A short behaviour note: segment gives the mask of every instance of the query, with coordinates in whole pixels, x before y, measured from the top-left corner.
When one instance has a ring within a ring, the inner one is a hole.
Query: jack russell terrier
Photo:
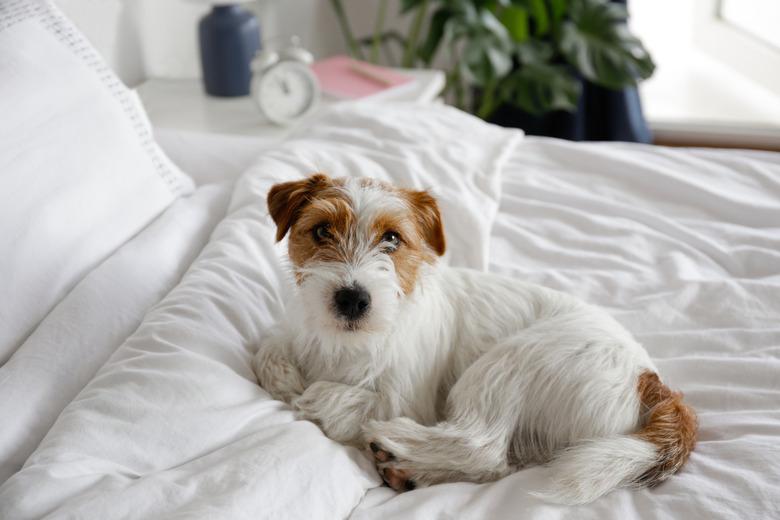
[[[502,276],[448,267],[436,261],[446,251],[443,226],[436,200],[426,192],[402,189],[371,179],[335,179],[319,173],[306,179],[274,185],[268,195],[268,209],[277,227],[276,241],[289,234],[288,253],[297,288],[284,319],[265,337],[253,362],[260,384],[273,397],[290,404],[300,417],[316,422],[327,436],[341,443],[368,448],[384,481],[397,492],[450,481],[491,482],[531,464],[549,464],[552,477],[550,488],[535,494],[559,503],[587,503],[622,485],[655,485],[680,470],[695,445],[697,425],[695,412],[662,383],[648,354],[621,325],[603,311],[566,294]]]

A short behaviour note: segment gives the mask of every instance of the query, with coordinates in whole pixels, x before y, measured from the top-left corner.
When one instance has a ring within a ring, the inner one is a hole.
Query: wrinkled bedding
[[[175,201],[161,216],[92,271],[51,311],[7,362],[0,367],[0,416],[8,418],[0,428],[0,484],[17,471],[38,445],[63,409],[90,380],[101,366],[139,325],[145,312],[162,298],[177,282],[204,245],[215,225],[224,215],[232,187],[229,183],[200,186],[193,194]]]
[[[380,483],[375,471],[364,454],[329,441],[313,423],[296,420],[286,406],[273,400],[258,386],[249,364],[261,336],[281,310],[287,278],[264,202],[267,191],[274,182],[293,179],[320,169],[332,174],[382,177],[413,187],[443,186],[438,196],[461,225],[452,237],[457,244],[460,235],[471,238],[469,247],[454,248],[452,258],[486,267],[490,223],[498,208],[501,167],[521,136],[485,124],[452,108],[366,107],[353,111],[335,110],[300,137],[263,155],[237,183],[225,220],[218,225],[205,248],[178,285],[149,312],[136,332],[125,342],[62,413],[25,466],[0,488],[0,518],[56,517],[155,518],[182,516],[189,518],[346,518],[368,489]],[[459,142],[461,131],[470,136],[468,143]]]
[[[500,518],[645,519],[780,518],[780,155],[760,152],[673,149],[631,144],[575,144],[557,140],[526,138],[509,160],[503,173],[501,204],[491,234],[489,269],[575,294],[607,309],[636,336],[649,352],[667,383],[682,391],[699,414],[700,436],[697,448],[681,473],[655,489],[620,490],[583,507],[559,507],[542,503],[524,491],[539,489],[546,479],[545,468],[529,468],[490,485],[450,484],[399,495],[384,487],[371,490],[352,515],[356,519]]]
[[[515,132],[497,129],[446,107],[366,106],[335,110],[285,144],[263,153],[236,185],[227,214],[180,283],[147,314],[141,324],[66,408],[22,469],[0,487],[0,518],[344,518],[516,518],[520,516],[551,518],[775,518],[780,516],[780,237],[780,156],[771,153],[667,149],[640,145],[575,144],[546,139],[522,138]],[[504,273],[576,294],[608,309],[644,343],[669,385],[681,389],[700,415],[700,444],[682,473],[656,489],[620,490],[587,506],[568,508],[546,504],[525,493],[544,486],[546,468],[529,468],[493,484],[446,484],[399,495],[382,486],[365,454],[329,441],[313,424],[295,420],[287,406],[271,400],[256,384],[248,362],[257,342],[280,309],[290,289],[281,245],[272,244],[273,228],[262,201],[269,185],[317,170],[342,175],[381,177],[403,185],[431,189],[441,202],[450,250],[444,260],[452,264]]]

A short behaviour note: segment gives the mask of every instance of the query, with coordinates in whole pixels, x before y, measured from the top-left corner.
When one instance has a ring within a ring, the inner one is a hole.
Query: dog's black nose
[[[349,320],[357,320],[365,314],[369,307],[371,299],[368,291],[359,285],[350,287],[346,287],[336,290],[334,297],[335,304],[339,315]]]

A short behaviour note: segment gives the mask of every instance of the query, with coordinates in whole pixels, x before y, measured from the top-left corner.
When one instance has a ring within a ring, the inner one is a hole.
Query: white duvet
[[[0,518],[344,518],[515,518],[521,516],[588,518],[729,517],[774,518],[780,513],[780,159],[774,154],[676,150],[612,144],[585,145],[530,138],[521,141],[516,133],[492,127],[446,107],[367,106],[334,111],[290,142],[262,156],[237,184],[228,214],[179,285],[148,314],[139,328],[65,409],[25,466],[0,488]],[[322,169],[334,175],[379,176],[410,186],[430,188],[441,199],[450,248],[448,263],[507,273],[573,293],[608,308],[648,349],[668,383],[684,391],[701,417],[701,443],[682,473],[654,490],[620,490],[588,506],[569,508],[548,505],[527,494],[544,484],[545,468],[530,468],[490,485],[447,484],[398,495],[382,486],[366,455],[331,442],[311,423],[296,421],[285,406],[269,399],[256,383],[249,364],[255,343],[278,312],[288,288],[281,246],[272,244],[273,227],[265,211],[264,194],[273,182]]]

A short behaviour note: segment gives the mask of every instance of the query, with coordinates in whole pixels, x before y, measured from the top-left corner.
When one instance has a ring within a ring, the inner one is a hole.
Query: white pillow
[[[153,140],[150,126],[136,95],[125,87],[73,25],[49,2],[41,0],[1,0],[0,13],[0,364],[4,363],[53,306],[90,270],[147,224],[181,194],[192,190],[192,181],[172,164]]]

